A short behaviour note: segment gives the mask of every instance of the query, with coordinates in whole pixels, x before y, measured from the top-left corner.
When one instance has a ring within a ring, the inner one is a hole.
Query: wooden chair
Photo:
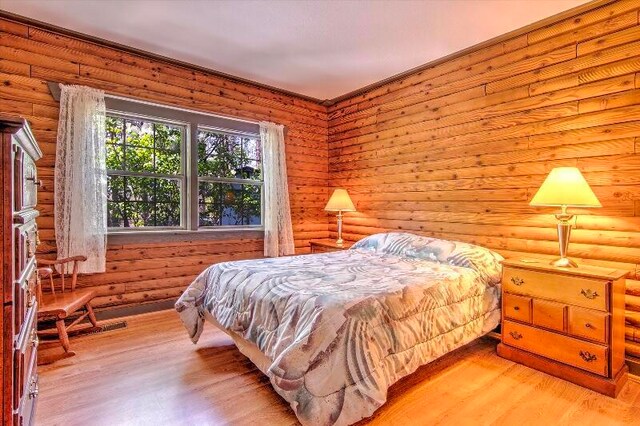
[[[42,291],[42,280],[38,288],[38,321],[55,321],[56,329],[39,331],[39,335],[44,338],[56,335],[64,350],[63,354],[51,359],[43,358],[41,363],[47,363],[76,355],[70,349],[69,334],[85,333],[100,330],[93,310],[91,306],[91,301],[96,295],[96,291],[92,289],[76,289],[79,262],[86,261],[86,256],[75,256],[54,261],[38,259],[38,264],[46,267],[38,268],[38,275],[40,279],[48,279],[50,286],[48,294]],[[88,316],[91,325],[80,329],[75,327]],[[80,310],[85,310],[82,314],[67,325],[66,320]],[[54,275],[59,275],[60,291],[56,291],[54,283]],[[65,278],[71,276],[70,290],[66,285]],[[71,273],[69,273],[69,265],[72,264]]]

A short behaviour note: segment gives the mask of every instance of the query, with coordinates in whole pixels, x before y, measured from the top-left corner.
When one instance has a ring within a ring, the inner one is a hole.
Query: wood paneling
[[[553,210],[529,207],[528,203],[548,172],[555,166],[579,166],[602,202],[603,209],[579,210],[569,254],[585,263],[628,270],[627,324],[640,327],[640,274],[640,49],[639,0],[624,0],[607,4],[505,41],[483,47],[341,101],[329,108],[329,186],[348,188],[359,212],[345,214],[343,235],[353,241],[380,230],[406,230],[437,237],[467,241],[493,248],[507,257],[538,256],[551,258],[558,251]],[[628,353],[638,355],[637,344],[630,341],[636,328],[627,331]],[[332,220],[329,228],[334,236],[337,228]]]
[[[230,80],[204,71],[179,66],[23,24],[0,19],[0,112],[22,116],[29,120],[37,140],[41,142],[45,157],[38,162],[39,174],[43,183],[38,202],[43,214],[38,220],[42,244],[39,251],[43,257],[56,257],[53,212],[53,193],[58,105],[48,90],[47,81],[88,85],[113,94],[238,118],[274,121],[287,126],[286,150],[294,234],[297,253],[309,252],[309,240],[328,237],[327,216],[322,209],[327,198],[328,168],[327,129],[327,108],[316,103],[279,92]],[[80,279],[79,286],[96,286],[100,294],[93,303],[99,308],[145,303],[175,298],[206,267],[215,262],[262,257],[262,239],[247,239],[239,236],[225,239],[122,245],[109,243],[106,273]]]

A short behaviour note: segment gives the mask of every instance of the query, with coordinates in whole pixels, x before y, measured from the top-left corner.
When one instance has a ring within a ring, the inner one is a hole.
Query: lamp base
[[[558,267],[567,268],[571,268],[578,267],[578,266],[575,262],[570,259],[565,257],[561,257],[561,258],[555,260],[549,263],[552,265]]]
[[[551,263],[553,266],[565,268],[572,268],[577,267],[576,263],[568,258],[567,257],[572,226],[571,221],[574,216],[567,213],[566,206],[562,205],[562,213],[554,215],[558,221],[557,226],[557,232],[559,243],[560,258],[555,260]]]
[[[337,239],[336,241],[336,245],[338,246],[342,246],[343,244],[343,239],[339,238],[341,239]]]

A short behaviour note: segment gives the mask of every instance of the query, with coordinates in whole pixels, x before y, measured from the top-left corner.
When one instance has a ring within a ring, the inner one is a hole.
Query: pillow
[[[412,258],[429,260],[472,269],[479,273],[488,283],[496,284],[500,282],[502,274],[502,256],[486,248],[477,245],[461,242],[432,238],[409,233],[390,232],[371,235],[354,244],[350,249],[362,249]]]

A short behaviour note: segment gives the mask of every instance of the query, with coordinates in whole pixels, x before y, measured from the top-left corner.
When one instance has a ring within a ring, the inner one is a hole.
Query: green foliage
[[[116,227],[180,226],[181,196],[180,179],[167,177],[172,175],[179,176],[183,173],[181,155],[186,132],[183,127],[145,120],[108,116],[106,120],[107,169],[113,171],[108,178],[108,226]],[[199,185],[199,225],[206,226],[261,224],[261,157],[258,146],[259,142],[253,138],[208,131],[198,131],[198,175],[205,178],[223,178],[247,179],[256,183],[236,183],[201,181]],[[117,171],[152,174],[150,176],[118,176]]]
[[[260,154],[258,147],[258,141],[252,138],[201,130],[198,134],[198,174],[202,177],[247,179],[259,182],[262,180]],[[261,224],[261,185],[200,181],[199,186],[199,226],[242,225]]]

